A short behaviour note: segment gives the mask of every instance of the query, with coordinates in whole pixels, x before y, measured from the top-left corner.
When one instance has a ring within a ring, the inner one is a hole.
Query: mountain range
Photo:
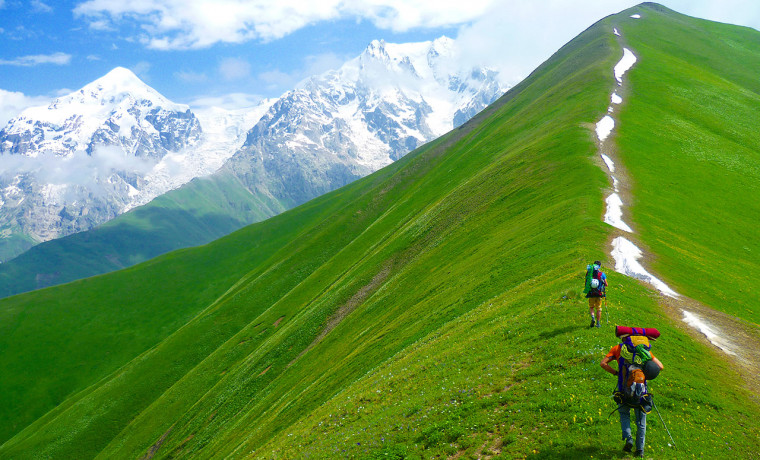
[[[243,217],[243,224],[279,213],[376,170],[467,120],[505,91],[493,70],[457,68],[455,42],[444,37],[431,42],[394,44],[374,40],[363,53],[340,68],[312,78],[276,100],[266,100],[254,108],[232,112],[214,108],[196,115],[189,107],[169,101],[125,69],[120,67],[76,92],[56,99],[48,106],[27,109],[0,131],[0,154],[4,158],[0,177],[0,257],[6,261],[37,243],[88,230],[197,178],[217,172],[222,181],[235,181],[257,197],[255,218]]]
[[[660,334],[652,349],[665,368],[648,386],[658,410],[648,416],[645,455],[660,458],[753,458],[760,447],[757,365],[751,352],[760,345],[760,268],[757,237],[760,134],[754,125],[760,106],[760,31],[688,17],[647,2],[602,19],[570,41],[513,88],[467,122],[371,174],[272,217],[198,247],[181,249],[122,270],[0,300],[0,458],[626,458],[612,394],[616,379],[598,364],[618,341],[614,325],[657,328]],[[588,301],[581,293],[586,264],[600,259],[610,282],[602,327],[588,328]],[[614,243],[623,234],[642,251],[639,261],[678,296],[662,295],[653,284],[607,267],[615,263]],[[685,311],[709,315],[709,334],[692,328]],[[715,335],[742,342],[734,356],[711,342]],[[618,194],[620,216],[607,223],[611,192]]]

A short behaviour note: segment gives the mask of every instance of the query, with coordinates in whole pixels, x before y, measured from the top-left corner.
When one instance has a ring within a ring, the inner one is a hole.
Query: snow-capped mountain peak
[[[132,101],[146,101],[170,111],[185,111],[190,108],[185,105],[173,103],[142,81],[131,70],[121,67],[116,67],[104,76],[88,84],[78,91],[57,99],[52,105],[76,104],[89,105],[94,102],[103,106],[117,104],[126,99]]]
[[[128,69],[117,67],[106,75],[70,94],[57,98],[48,105],[28,108],[17,117],[11,120],[3,131],[6,142],[0,145],[0,153],[20,153],[31,156],[47,153],[62,156],[69,156],[77,151],[91,151],[99,134],[109,138],[111,144],[134,137],[136,132],[141,131],[157,136],[161,130],[150,121],[173,114],[186,114],[191,117],[188,106],[173,103],[144,83]]]
[[[145,84],[126,68],[117,68],[77,91],[56,99],[46,106],[27,108],[0,131],[0,156],[4,157],[0,167],[0,231],[20,231],[37,241],[43,241],[66,234],[88,229],[119,215],[146,185],[145,176],[170,153],[176,153],[200,142],[202,131],[197,119],[187,106],[173,103]]]

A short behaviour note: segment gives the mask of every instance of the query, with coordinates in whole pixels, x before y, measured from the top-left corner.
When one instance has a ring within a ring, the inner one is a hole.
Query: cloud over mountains
[[[251,40],[268,41],[278,39],[308,25],[321,21],[345,19],[368,20],[380,28],[403,32],[413,28],[428,28],[459,25],[470,21],[482,15],[493,0],[473,0],[465,3],[454,0],[431,2],[423,0],[327,0],[316,2],[305,0],[293,0],[274,2],[266,0],[229,0],[222,2],[211,0],[161,0],[149,2],[124,2],[120,0],[89,0],[77,6],[74,11],[76,16],[86,18],[93,29],[110,29],[125,20],[137,21],[141,29],[138,38],[147,47],[157,49],[188,49],[208,47],[216,43],[240,43]]]

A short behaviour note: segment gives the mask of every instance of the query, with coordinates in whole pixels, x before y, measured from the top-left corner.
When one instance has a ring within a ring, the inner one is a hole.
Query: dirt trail
[[[717,356],[728,362],[742,377],[751,394],[751,398],[755,403],[760,405],[760,380],[756,379],[760,372],[760,361],[756,360],[760,344],[760,327],[728,314],[721,312],[688,297],[671,298],[662,296],[660,303],[666,313],[673,319],[677,326],[693,338],[714,349]],[[702,332],[684,321],[684,311],[691,312],[697,315],[723,339],[719,346],[714,343]]]

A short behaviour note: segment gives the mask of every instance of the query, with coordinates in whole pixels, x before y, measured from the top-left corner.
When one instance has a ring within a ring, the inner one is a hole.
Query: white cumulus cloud
[[[16,116],[28,107],[46,105],[50,103],[51,98],[47,97],[39,97],[27,96],[19,92],[11,92],[0,89],[0,130],[4,127],[10,119]]]
[[[461,25],[481,16],[494,0],[471,0],[465,3],[458,0],[441,0],[434,2],[427,0],[281,0],[274,2],[267,0],[135,0],[126,2],[122,0],[88,0],[78,5],[74,10],[75,15],[86,19],[93,28],[105,29],[136,20],[142,30],[141,42],[150,48],[167,49],[204,48],[219,42],[240,43],[251,40],[269,41],[280,38],[308,25],[327,20],[346,19],[368,20],[381,28],[402,32],[414,28],[426,28]]]
[[[70,63],[72,55],[66,53],[58,52],[52,54],[30,55],[19,57],[12,59],[0,59],[0,65],[27,66],[34,66],[44,64],[66,65]]]
[[[31,8],[32,6],[33,11],[41,13],[51,13],[53,12],[53,8],[45,3],[39,0],[33,0],[30,2]]]
[[[348,56],[340,56],[334,53],[328,52],[315,55],[309,55],[304,58],[302,67],[289,72],[284,72],[278,69],[275,69],[262,72],[258,75],[258,79],[266,85],[267,89],[278,89],[283,91],[294,88],[300,83],[310,77],[321,74],[328,71],[340,68],[349,58]]]
[[[3,160],[0,164],[0,178],[6,181],[17,175],[33,175],[39,183],[52,184],[58,186],[83,187],[95,195],[101,195],[107,192],[110,186],[106,178],[118,172],[143,176],[152,170],[155,165],[154,160],[140,158],[127,154],[122,148],[115,146],[97,146],[90,155],[83,151],[78,151],[71,155],[64,157],[41,151],[36,157],[29,157],[22,155],[3,155]]]

